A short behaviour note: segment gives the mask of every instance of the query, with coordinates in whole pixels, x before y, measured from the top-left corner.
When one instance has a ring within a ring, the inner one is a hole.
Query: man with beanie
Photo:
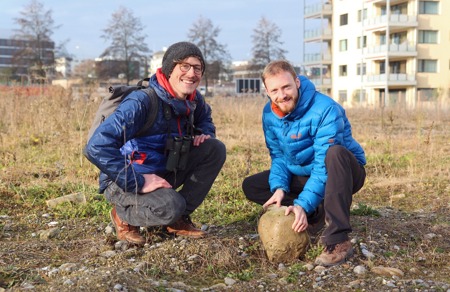
[[[170,46],[163,57],[162,66],[150,79],[149,84],[157,94],[159,104],[151,104],[150,99],[145,92],[138,90],[128,95],[112,114],[98,127],[86,146],[84,155],[100,169],[100,191],[113,206],[110,214],[111,220],[115,226],[118,239],[141,245],[145,243],[145,239],[140,233],[140,227],[165,226],[167,233],[194,238],[204,237],[206,232],[195,227],[189,216],[203,202],[226,159],[226,149],[224,144],[215,137],[215,128],[211,115],[211,109],[203,97],[196,89],[200,82],[205,69],[205,62],[202,53],[196,45],[188,42],[179,42]],[[145,124],[152,107],[158,107],[158,112],[155,122],[144,134],[136,135]],[[176,144],[184,146],[180,151],[173,151]]]

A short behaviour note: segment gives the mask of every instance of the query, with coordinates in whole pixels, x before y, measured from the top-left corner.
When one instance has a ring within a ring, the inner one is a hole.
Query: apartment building
[[[36,46],[36,42],[25,40],[20,40],[8,38],[0,38],[0,75],[4,75],[8,78],[13,77],[20,78],[20,76],[27,76],[31,74],[29,68],[32,61],[28,55],[18,57],[20,53],[29,48],[33,48]],[[53,69],[51,66],[54,62],[54,52],[55,46],[54,42],[46,41],[40,42],[41,50],[41,60],[48,74],[52,74]]]
[[[357,0],[311,1],[305,0],[305,51],[304,62],[313,74],[311,78],[319,90],[331,95],[334,99],[347,106],[390,107],[414,108],[418,105],[426,105],[449,100],[450,94],[450,27],[446,18],[450,16],[450,0],[421,1],[417,0]]]

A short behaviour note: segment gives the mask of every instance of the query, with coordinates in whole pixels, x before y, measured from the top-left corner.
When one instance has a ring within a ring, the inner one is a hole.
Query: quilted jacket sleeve
[[[120,187],[124,190],[130,192],[138,192],[144,184],[144,177],[134,172],[132,168],[127,165],[126,160],[121,154],[120,149],[124,143],[134,137],[139,130],[145,123],[149,110],[150,104],[149,100],[143,92],[136,91],[127,96],[114,112],[98,127],[84,149],[84,153],[88,160],[99,168],[101,172],[107,175],[110,180],[115,182]]]
[[[342,143],[342,138],[344,131],[344,121],[342,113],[337,105],[331,105],[326,109],[317,121],[317,123],[311,127],[312,135],[315,137],[313,141],[314,157],[311,174],[304,187],[303,191],[299,194],[298,198],[294,201],[294,205],[299,205],[304,209],[306,213],[310,213],[314,211],[323,199],[325,192],[325,186],[327,178],[327,172],[325,166],[325,158],[328,148],[333,145]]]

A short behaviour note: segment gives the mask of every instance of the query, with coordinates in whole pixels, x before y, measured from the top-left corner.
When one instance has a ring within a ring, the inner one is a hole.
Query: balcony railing
[[[304,57],[304,62],[307,63],[331,63],[332,59],[332,58],[331,54],[315,53],[313,54],[305,54]]]
[[[310,77],[310,81],[316,86],[322,86],[326,85],[327,86],[331,86],[331,78],[327,77],[321,78],[314,78]]]
[[[415,76],[414,74],[400,73],[390,73],[389,76],[388,84],[391,85],[409,85],[411,86],[416,85],[416,81]],[[385,84],[387,80],[386,75],[387,74],[380,74],[376,75],[367,75],[367,83],[372,83],[372,85],[379,84]]]
[[[370,30],[377,29],[381,29],[385,27],[389,24],[390,27],[418,27],[417,15],[394,14],[390,14],[389,21],[387,15],[383,15],[372,18],[365,19],[363,23],[365,29]]]
[[[304,15],[305,18],[323,15],[332,15],[332,7],[331,3],[316,3],[314,4],[313,4],[305,6]]]
[[[305,41],[311,40],[314,39],[332,39],[332,30],[329,28],[320,28],[322,29],[306,30],[304,33],[304,37]]]
[[[368,47],[363,50],[364,54],[368,57],[384,57],[388,49],[389,56],[416,56],[417,52],[416,45],[411,42],[405,42],[400,44],[390,44],[389,46],[385,45],[372,46]]]

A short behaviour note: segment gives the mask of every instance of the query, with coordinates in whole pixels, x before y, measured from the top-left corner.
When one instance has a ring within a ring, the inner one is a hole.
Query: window
[[[360,63],[355,66],[357,66],[356,70],[357,68],[356,72],[357,70],[357,75],[360,75],[358,76],[362,75],[366,75],[366,63]],[[362,71],[362,74],[361,73]]]
[[[339,43],[339,51],[344,52],[342,51],[347,51],[347,39],[343,39],[345,40],[340,40]]]
[[[397,61],[393,61],[395,62],[390,62],[389,67],[390,73],[395,74],[399,74],[401,73],[402,63],[403,62]]]
[[[357,21],[360,22],[363,20],[367,19],[367,8],[366,8],[362,10],[358,10],[358,14]]]
[[[340,26],[347,25],[348,23],[348,14],[344,14],[340,15]]]
[[[419,14],[438,14],[439,6],[438,8],[439,2],[433,1],[419,1]]]
[[[367,47],[367,36],[362,36],[364,37],[357,37],[357,48],[359,49]],[[362,44],[361,42],[362,39]]]
[[[438,31],[430,30],[419,30],[419,36],[418,41],[419,43],[428,44],[437,44],[438,42]]]
[[[403,33],[394,33],[390,35],[390,43],[392,44],[396,44],[398,45],[403,43],[406,42],[407,38],[407,36],[406,32],[401,32]]]
[[[420,59],[422,60],[418,60],[418,72],[432,73],[436,73],[437,71],[437,60],[436,60]]]
[[[419,101],[433,101],[437,95],[437,89],[435,88],[418,88],[418,97]]]
[[[353,96],[353,102],[357,103],[364,102],[365,102],[367,98],[366,97],[366,91],[365,89],[359,90],[361,89],[358,89],[354,91]]]
[[[384,62],[380,62],[379,65],[379,74],[383,74],[387,73],[385,71],[385,62],[383,61]]]
[[[386,34],[380,34],[379,39],[379,44],[381,45],[385,45],[386,43]]]
[[[347,91],[345,90],[339,90],[339,103],[342,103],[347,101]]]
[[[340,65],[339,68],[339,76],[347,76],[347,65]]]
[[[396,5],[392,5],[390,11],[391,9],[391,14],[396,15],[404,14],[408,14],[407,11],[407,3],[403,3],[403,4]]]

